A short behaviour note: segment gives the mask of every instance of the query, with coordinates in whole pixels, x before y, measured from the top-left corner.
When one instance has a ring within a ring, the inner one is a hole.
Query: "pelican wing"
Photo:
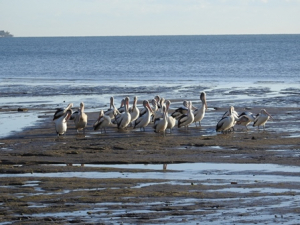
[[[224,117],[217,123],[216,127],[216,131],[221,131],[222,128],[227,118],[228,117]]]
[[[53,120],[55,120],[64,115],[64,108],[57,108],[57,109],[54,115]]]
[[[179,117],[178,122],[178,128],[181,128],[179,127],[184,126],[182,125],[186,120],[187,122],[188,116],[187,115],[183,115]]]
[[[76,111],[71,115],[70,120],[75,120],[77,117],[79,113],[79,111]]]

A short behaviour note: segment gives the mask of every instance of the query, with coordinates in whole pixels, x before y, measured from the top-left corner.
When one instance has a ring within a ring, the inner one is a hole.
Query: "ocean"
[[[0,45],[0,92],[1,98],[0,102],[1,114],[0,125],[7,130],[0,132],[0,137],[23,128],[33,123],[28,115],[24,120],[23,115],[17,113],[13,116],[7,113],[8,109],[16,109],[20,107],[53,110],[57,107],[65,107],[69,101],[77,105],[84,100],[88,110],[94,110],[108,105],[110,96],[115,96],[116,106],[126,94],[131,97],[138,96],[139,100],[151,99],[157,94],[170,99],[176,99],[199,100],[200,91],[206,91],[208,102],[219,101],[220,106],[225,106],[229,102],[220,100],[229,99],[231,104],[244,104],[249,103],[249,99],[272,98],[276,100],[268,101],[269,105],[280,103],[282,107],[290,106],[299,107],[300,83],[300,35],[200,35],[198,36],[141,36],[107,37],[60,37],[0,38]],[[255,101],[256,104],[264,105],[264,102]],[[11,126],[11,120],[15,121],[15,125]],[[35,111],[35,120],[39,114]]]

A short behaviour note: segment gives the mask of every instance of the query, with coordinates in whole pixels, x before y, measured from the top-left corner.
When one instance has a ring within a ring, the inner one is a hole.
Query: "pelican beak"
[[[69,120],[72,114],[72,110],[70,108],[67,112],[66,121]]]
[[[272,116],[266,111],[265,111],[268,116],[273,120],[274,120]]]
[[[152,109],[149,104],[148,102],[146,106],[147,107],[153,115],[153,113],[154,113]]]

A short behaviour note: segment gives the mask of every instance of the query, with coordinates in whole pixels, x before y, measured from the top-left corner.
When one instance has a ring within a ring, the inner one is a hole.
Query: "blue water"
[[[13,83],[27,78],[34,82],[45,82],[56,79],[60,82],[93,83],[98,85],[109,84],[117,82],[129,84],[152,84],[169,82],[182,83],[198,83],[210,81],[233,82],[277,81],[300,82],[300,35],[218,35],[214,36],[150,36],[128,37],[60,37],[38,38],[0,38],[0,59],[1,63],[0,72],[0,78],[2,82],[12,79]],[[150,83],[141,83],[145,81]]]
[[[245,102],[249,102],[249,98],[271,97],[282,96],[282,93],[293,93],[280,102],[283,106],[299,106],[300,84],[300,35],[205,35],[201,36],[139,36],[117,37],[49,37],[27,38],[0,38],[0,108],[34,107],[52,109],[58,106],[65,107],[69,101],[77,105],[83,100],[86,104],[86,109],[107,106],[110,96],[114,96],[117,106],[125,95],[131,96],[136,95],[140,100],[151,99],[158,94],[170,99],[199,99],[199,92],[206,91],[208,101],[224,99],[233,100],[237,98],[245,98]],[[3,119],[12,117],[8,115],[2,117],[0,124],[4,124]],[[228,105],[223,100],[220,104]]]

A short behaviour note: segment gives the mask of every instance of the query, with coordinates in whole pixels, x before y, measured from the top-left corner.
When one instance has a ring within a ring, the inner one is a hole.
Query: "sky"
[[[236,34],[300,34],[300,0],[0,0],[0,30],[8,31],[16,37],[69,36],[124,36],[147,35],[203,35]]]

